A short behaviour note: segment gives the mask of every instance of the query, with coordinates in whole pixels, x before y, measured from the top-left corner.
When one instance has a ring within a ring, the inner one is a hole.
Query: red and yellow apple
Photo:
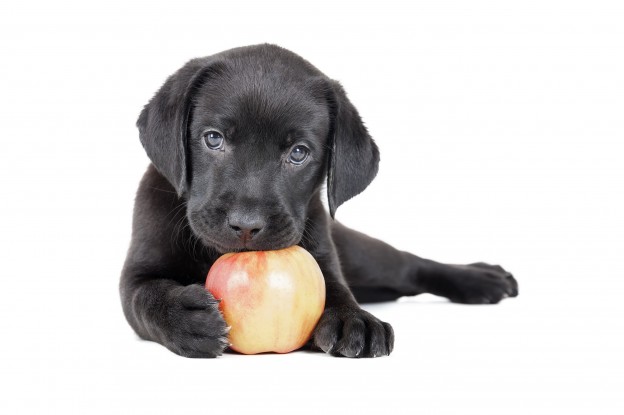
[[[209,271],[205,287],[215,298],[221,300],[219,307],[227,324],[230,326],[229,339],[232,349],[244,354],[253,354],[265,352],[287,353],[301,347],[307,342],[320,318],[325,304],[325,283],[320,268],[309,252],[297,245],[282,250],[229,253],[222,256],[215,262]]]

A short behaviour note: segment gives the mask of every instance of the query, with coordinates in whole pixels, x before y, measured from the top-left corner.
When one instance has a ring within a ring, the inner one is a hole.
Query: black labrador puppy
[[[503,268],[482,263],[467,265],[445,265],[396,250],[389,245],[352,230],[332,220],[337,207],[366,188],[378,172],[379,151],[342,87],[296,54],[271,44],[232,49],[209,57],[192,60],[170,77],[142,111],[137,122],[142,144],[152,162],[140,183],[135,202],[132,239],[121,277],[120,290],[123,309],[128,322],[141,338],[159,342],[177,354],[190,357],[217,357],[226,349],[228,329],[218,309],[218,301],[202,287],[210,266],[222,253],[249,250],[276,250],[298,244],[310,252],[318,262],[326,282],[326,308],[312,336],[311,345],[335,356],[373,357],[391,354],[394,339],[392,327],[359,307],[358,302],[380,302],[423,293],[441,295],[455,302],[475,304],[500,302],[505,296],[517,296],[517,282]],[[321,201],[321,189],[326,180],[329,215]]]

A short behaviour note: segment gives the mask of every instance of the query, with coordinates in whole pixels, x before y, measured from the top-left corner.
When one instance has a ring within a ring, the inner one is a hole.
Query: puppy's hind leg
[[[423,293],[429,293],[445,297],[454,302],[470,304],[486,304],[497,303],[505,297],[514,297],[518,295],[518,284],[512,275],[500,266],[477,263],[466,265],[456,265],[444,264],[421,258],[409,253],[397,250],[387,244],[334,222],[332,226],[332,237],[337,248],[343,272],[349,286],[358,301],[362,303],[369,302],[391,301],[404,296],[411,296]]]

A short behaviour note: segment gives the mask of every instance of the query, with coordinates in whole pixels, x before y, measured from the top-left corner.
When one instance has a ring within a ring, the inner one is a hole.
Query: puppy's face
[[[297,55],[278,46],[265,44],[232,49],[215,55],[191,60],[171,76],[143,109],[137,121],[141,141],[154,166],[169,182],[179,197],[187,201],[187,215],[192,230],[205,244],[222,252],[279,249],[298,243],[302,238],[306,220],[315,223],[308,211],[311,199],[318,197],[319,188],[326,176],[329,213],[333,217],[338,206],[365,189],[378,172],[379,151],[362,122],[358,113],[341,86]]]
[[[206,82],[196,94],[191,109],[187,144],[189,179],[187,214],[192,230],[206,245],[214,247],[221,252],[280,249],[298,243],[303,234],[309,202],[321,186],[327,167],[326,147],[330,128],[329,110],[323,87],[316,79],[275,77],[270,73],[243,71],[236,72],[226,71],[211,82]]]

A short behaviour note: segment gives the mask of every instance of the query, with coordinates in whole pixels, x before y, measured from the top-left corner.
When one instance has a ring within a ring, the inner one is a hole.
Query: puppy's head
[[[377,147],[365,129],[357,112],[338,83],[329,79],[300,57],[277,46],[262,45],[230,50],[207,58],[192,60],[168,79],[142,112],[137,123],[144,148],[159,172],[165,176],[181,197],[187,199],[187,215],[193,232],[206,244],[222,252],[279,249],[298,243],[303,235],[310,202],[316,196],[326,177],[330,212],[332,216],[339,205],[364,190],[376,175],[379,158]]]

